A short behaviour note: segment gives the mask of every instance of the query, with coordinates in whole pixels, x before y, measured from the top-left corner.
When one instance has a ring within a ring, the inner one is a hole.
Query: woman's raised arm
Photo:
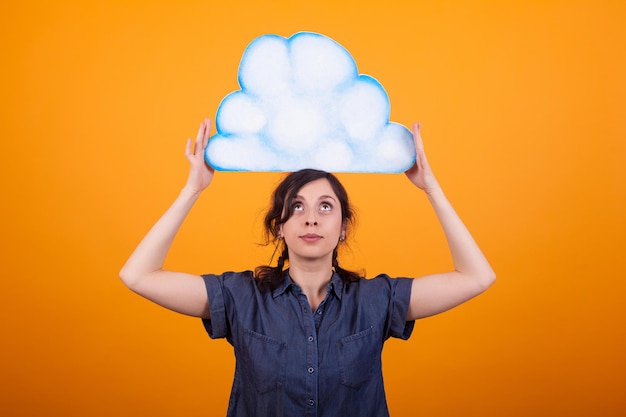
[[[199,317],[209,318],[209,309],[207,293],[202,278],[197,275],[163,270],[164,262],[175,236],[187,215],[203,190],[211,183],[215,171],[204,161],[204,150],[209,140],[211,124],[209,120],[205,118],[200,127],[194,144],[190,138],[187,142],[185,154],[190,163],[190,171],[186,184],[175,201],[144,237],[120,271],[121,280],[134,292],[164,307],[183,314]]]
[[[416,123],[413,127],[413,132],[417,154],[416,163],[406,174],[410,181],[425,192],[434,209],[445,234],[450,250],[454,266],[454,271],[426,276],[414,280],[412,285],[410,305],[406,320],[412,320],[437,314],[452,308],[472,298],[486,290],[495,281],[495,274],[482,252],[446,197],[434,176],[424,153],[424,148],[420,133],[420,125]]]

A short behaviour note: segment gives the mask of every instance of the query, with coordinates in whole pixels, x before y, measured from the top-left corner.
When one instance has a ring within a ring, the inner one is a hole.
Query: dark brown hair
[[[270,207],[267,212],[264,221],[265,244],[276,243],[275,253],[280,250],[281,254],[278,259],[277,265],[273,267],[268,265],[260,266],[255,269],[255,277],[260,290],[274,290],[284,279],[284,269],[285,261],[288,261],[288,248],[284,240],[279,238],[280,226],[286,222],[293,214],[292,201],[294,197],[303,186],[319,179],[327,179],[340,202],[341,208],[342,221],[347,225],[354,225],[354,213],[350,205],[346,190],[337,178],[331,173],[313,169],[304,169],[287,175],[274,191],[272,195]],[[358,273],[341,268],[337,260],[337,246],[333,253],[332,267],[345,283],[355,282],[362,278]]]

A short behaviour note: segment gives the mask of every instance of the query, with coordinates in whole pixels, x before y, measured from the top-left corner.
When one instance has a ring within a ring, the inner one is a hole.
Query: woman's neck
[[[289,270],[289,274],[292,280],[301,288],[302,292],[306,295],[312,310],[316,309],[318,305],[322,302],[326,295],[328,285],[332,277],[332,266],[330,262],[321,262],[317,261],[311,262],[302,262],[298,261],[294,262],[290,259]]]

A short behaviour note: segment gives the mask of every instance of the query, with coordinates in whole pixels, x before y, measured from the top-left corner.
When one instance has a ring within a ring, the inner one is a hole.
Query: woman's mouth
[[[306,242],[312,243],[322,239],[322,236],[315,234],[304,234],[306,235],[301,235],[300,238]]]

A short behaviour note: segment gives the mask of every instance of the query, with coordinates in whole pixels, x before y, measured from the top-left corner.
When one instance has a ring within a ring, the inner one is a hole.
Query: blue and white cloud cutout
[[[305,168],[313,168],[334,172],[400,173],[409,169],[415,161],[415,149],[411,132],[404,126],[389,121],[390,107],[388,96],[380,83],[368,75],[358,74],[356,63],[348,51],[332,39],[316,33],[300,32],[287,39],[276,35],[264,35],[254,40],[246,49],[240,63],[238,77],[241,89],[226,96],[219,106],[216,117],[217,134],[211,138],[205,152],[205,159],[215,169],[225,171],[289,172]]]

